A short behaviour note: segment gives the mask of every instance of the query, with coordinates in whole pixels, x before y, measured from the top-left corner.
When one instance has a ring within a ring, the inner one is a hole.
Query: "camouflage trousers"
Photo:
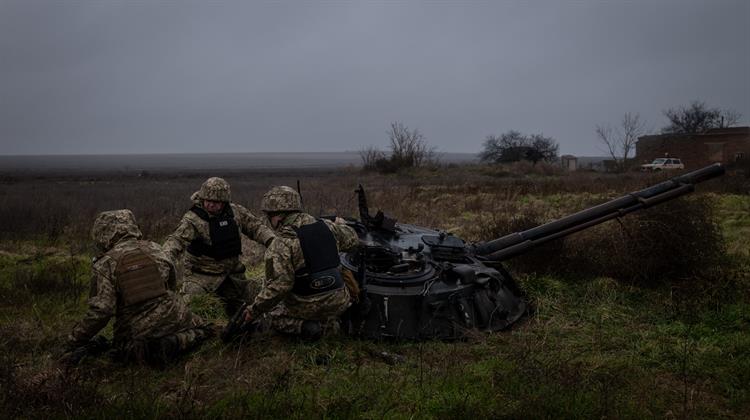
[[[285,300],[263,316],[262,322],[277,332],[294,335],[299,335],[304,321],[319,321],[326,336],[338,333],[339,329],[339,317],[352,304],[347,289],[343,288],[318,301],[305,302],[289,300]]]
[[[180,292],[187,303],[195,296],[210,293],[214,294],[223,302],[226,315],[231,318],[243,303],[250,300],[249,291],[249,282],[245,277],[243,266],[243,271],[233,273],[212,275],[214,274],[199,273],[186,271],[183,280]]]
[[[114,347],[118,353],[117,358],[125,362],[146,363],[156,365],[162,365],[173,361],[181,355],[189,352],[196,348],[204,341],[212,337],[214,332],[211,326],[205,326],[186,329],[181,331],[158,338],[144,339],[139,339],[124,343],[120,343]]]

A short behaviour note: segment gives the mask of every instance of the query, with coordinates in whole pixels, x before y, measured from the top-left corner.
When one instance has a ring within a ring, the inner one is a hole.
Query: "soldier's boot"
[[[323,335],[323,328],[320,322],[318,321],[305,320],[301,325],[300,334],[300,338],[305,341],[309,341],[310,342],[319,340]]]
[[[150,364],[157,366],[163,366],[175,360],[181,352],[180,339],[174,334],[162,337],[158,339],[150,340],[147,345],[146,361]]]
[[[202,344],[205,341],[213,337],[216,333],[214,330],[212,325],[202,327],[198,327],[183,331],[175,334],[178,340],[180,353],[185,353],[191,351]]]

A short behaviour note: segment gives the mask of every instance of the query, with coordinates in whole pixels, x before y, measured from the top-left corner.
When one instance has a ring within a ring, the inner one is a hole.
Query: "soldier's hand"
[[[222,331],[220,335],[222,340],[227,343],[233,340],[237,336],[247,331],[245,330],[252,320],[252,313],[247,303],[244,303],[240,309],[234,314]]]
[[[340,217],[336,216],[334,220],[334,223],[339,224],[346,224],[346,220]]]
[[[253,321],[253,314],[251,309],[250,306],[247,306],[244,311],[244,324],[247,324]]]

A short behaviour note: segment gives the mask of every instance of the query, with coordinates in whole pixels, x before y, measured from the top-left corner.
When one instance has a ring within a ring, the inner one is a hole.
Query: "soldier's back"
[[[107,260],[102,262],[113,280],[117,293],[117,308],[114,329],[115,340],[124,342],[139,339],[158,338],[186,328],[190,328],[199,325],[199,320],[194,318],[183,302],[174,291],[176,281],[174,268],[159,244],[150,241],[132,240],[120,243],[106,254]]]

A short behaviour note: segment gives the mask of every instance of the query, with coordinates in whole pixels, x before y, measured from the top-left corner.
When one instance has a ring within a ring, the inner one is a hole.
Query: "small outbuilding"
[[[576,171],[577,169],[577,163],[578,159],[575,156],[571,155],[562,155],[560,159],[561,159],[561,165],[565,170],[572,171]]]

